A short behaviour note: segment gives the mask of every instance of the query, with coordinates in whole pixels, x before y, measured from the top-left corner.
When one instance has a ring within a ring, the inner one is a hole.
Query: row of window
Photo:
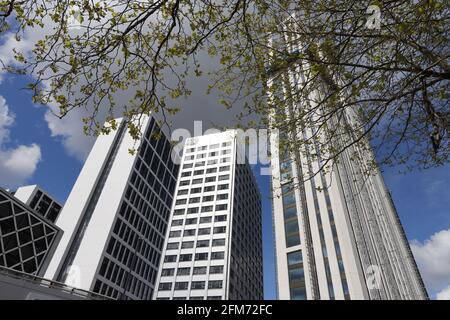
[[[198,240],[195,247],[200,248],[209,247],[210,245],[210,241],[209,239],[207,240]],[[224,246],[225,244],[225,240],[226,239],[223,238],[219,239],[213,239],[212,242],[212,247]],[[185,249],[194,248],[194,241],[185,241],[181,242],[181,249]],[[180,246],[180,242],[171,242],[167,244],[167,250],[174,250],[179,248]]]
[[[179,257],[179,262],[191,262],[194,256],[194,261],[202,261],[209,260],[209,253],[207,252],[202,252],[200,253],[195,253],[195,255],[191,254],[180,254],[179,256],[175,255],[166,255],[164,259],[164,262],[172,263],[173,262],[177,262],[177,257]],[[219,260],[224,259],[224,251],[220,251],[216,252],[211,252],[210,260]]]
[[[213,230],[213,234],[221,234],[226,232],[226,226],[220,226],[218,227],[214,227]],[[211,228],[209,227],[207,228],[199,228],[198,231],[198,235],[207,235],[211,234]],[[195,236],[196,234],[197,229],[187,229],[183,231],[183,236]],[[177,230],[175,231],[170,231],[169,236],[169,238],[181,237],[181,230]]]
[[[184,164],[182,168],[184,169],[188,169],[193,168],[202,167],[206,165],[215,165],[219,163],[227,163],[231,162],[231,157],[223,157],[223,158],[217,159],[211,159],[206,162],[207,161],[201,161],[193,163],[188,163]],[[187,160],[194,160],[192,159],[184,159]]]
[[[211,280],[209,281],[208,282],[208,289],[221,289],[223,286],[223,281],[221,280]],[[191,284],[191,290],[198,290],[205,289],[206,283],[205,281],[192,281]],[[174,289],[175,290],[188,290],[189,284],[189,282],[175,282]],[[160,291],[167,291],[172,290],[172,285],[174,285],[170,282],[163,282],[165,283],[160,283],[159,288]]]
[[[216,176],[208,177],[204,178],[206,179],[201,178],[197,178],[192,180],[184,180],[180,181],[180,186],[187,186],[191,184],[193,185],[197,184],[208,183],[219,181],[224,181],[229,180],[230,176],[229,174],[224,174],[226,175],[219,175],[218,178],[218,180]]]
[[[200,225],[201,224],[206,223],[211,223],[212,221],[212,216],[208,216],[204,217],[200,217],[200,220],[197,218],[188,218],[184,220],[185,219],[179,219],[173,220],[171,225],[174,226],[179,226],[183,225],[183,221],[184,221],[184,225],[190,225],[197,224],[198,221],[200,221]],[[214,222],[222,222],[227,220],[227,215],[216,215],[214,218]]]
[[[185,160],[189,160],[200,159],[206,158],[208,156],[210,157],[219,156],[219,152],[217,151],[213,151],[208,154],[206,153],[202,153],[195,155],[197,156],[191,155],[187,155],[185,156]],[[226,155],[231,154],[231,149],[225,149],[220,152],[220,155]]]
[[[202,169],[191,171],[186,171],[182,172],[181,177],[189,177],[192,175],[196,176],[197,175],[201,175],[205,173],[206,171],[206,174],[217,173],[218,169],[217,167],[213,167],[215,168],[209,168],[205,170],[206,169]],[[230,166],[229,165],[220,167],[219,168],[219,172],[223,172],[228,171],[230,170]]]
[[[216,186],[214,185],[212,186],[205,186],[203,190],[203,192],[212,192],[216,190]],[[193,194],[200,193],[202,192],[202,188],[201,187],[198,187],[190,189],[190,193]],[[229,184],[221,184],[223,185],[218,185],[217,188],[218,191],[224,190],[228,190],[229,188]],[[189,189],[182,189],[184,190],[180,190],[179,193],[181,192],[181,195],[186,195]],[[184,186],[187,184],[181,184],[181,182],[180,181],[180,186]]]
[[[207,269],[208,267],[204,266],[201,266],[197,267],[179,267],[177,270],[176,275],[179,276],[189,276],[191,275],[191,271],[192,269],[193,275],[202,275],[207,274]],[[210,266],[209,269],[209,274],[223,274],[224,270],[224,266],[222,265],[217,265],[213,266]],[[175,274],[175,268],[164,268],[161,273],[161,277],[168,276],[174,276]]]
[[[216,201],[223,200],[227,200],[228,198],[228,194],[226,193],[224,194],[218,194],[216,197]],[[209,202],[214,201],[214,195],[206,195],[208,196],[203,196],[202,201],[203,202]],[[189,199],[189,203],[199,203],[200,201],[200,197],[196,197],[198,198],[193,198]],[[188,189],[184,189],[186,190],[179,190],[178,195],[185,195],[188,193]],[[184,203],[179,203],[182,204]]]
[[[190,153],[195,152],[196,148],[195,147],[191,147],[186,149],[186,154]],[[208,146],[204,145],[206,146],[201,146],[197,147],[197,151],[204,151],[208,149]],[[209,149],[215,149],[219,148],[220,144],[218,142],[217,144],[213,144],[209,146]],[[226,147],[231,146],[231,141],[227,141],[229,142],[224,142],[222,143],[222,147]]]

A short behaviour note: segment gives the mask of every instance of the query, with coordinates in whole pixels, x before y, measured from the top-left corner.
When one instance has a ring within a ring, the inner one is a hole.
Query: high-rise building
[[[192,300],[215,299],[263,299],[261,206],[259,191],[250,167],[237,142],[237,132],[233,130],[221,133],[217,133],[186,139],[171,217],[171,224],[169,228],[155,294],[155,299],[187,299]]]
[[[0,267],[4,267],[18,271],[39,276],[43,275],[61,237],[62,231],[50,221],[43,217],[27,205],[13,196],[5,190],[0,187]]]
[[[46,277],[81,289],[95,292],[116,299],[150,299],[152,296],[170,213],[178,168],[171,156],[171,144],[157,124],[152,116],[141,121],[141,136],[139,141],[134,141],[127,129],[127,120],[117,119],[118,128],[107,135],[102,135],[98,137],[65,204],[58,220],[58,225],[64,229],[64,235],[47,270]],[[135,153],[129,151],[133,148],[138,148]]]
[[[37,185],[30,185],[28,186],[23,186],[18,188],[13,194],[16,198],[22,201],[51,222],[55,223],[57,219],[62,208],[62,206],[59,202]]]
[[[279,151],[277,134],[271,136],[273,208],[278,298],[283,299],[427,299],[426,291],[390,195],[384,184],[382,176],[377,168],[369,176],[367,161],[373,159],[368,142],[363,149],[360,144],[353,144],[339,155],[338,160],[329,164],[330,170],[322,170],[323,162],[312,154],[319,154],[317,147],[317,129],[305,124],[287,132],[281,131],[280,135],[286,140],[294,139],[312,142],[300,150]],[[307,81],[300,64],[269,81],[269,87],[274,88],[270,98],[293,96],[293,90],[299,90]],[[276,109],[286,113],[286,119],[296,119],[300,111],[310,110],[321,93],[316,89],[310,91],[310,99],[285,104],[285,108]],[[339,121],[355,121],[354,115],[347,111]],[[290,41],[291,46],[287,50],[296,51],[296,41]],[[340,139],[329,143],[343,144]],[[333,126],[334,119],[330,119],[328,125]],[[314,112],[319,118],[320,109]],[[320,90],[327,90],[325,85]]]

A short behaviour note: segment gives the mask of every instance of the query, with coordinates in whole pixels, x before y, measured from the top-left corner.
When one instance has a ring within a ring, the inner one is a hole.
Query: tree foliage
[[[156,0],[124,0],[2,1],[0,3],[1,31],[16,33],[18,40],[29,28],[41,28],[46,31],[34,45],[32,53],[14,51],[18,64],[5,66],[9,71],[33,74],[35,81],[29,85],[37,102],[57,105],[57,112],[62,117],[75,108],[86,108],[90,115],[84,119],[86,132],[100,133],[108,129],[97,121],[96,115],[105,107],[111,121],[116,108],[124,108],[126,116],[133,117],[152,112],[175,114],[178,110],[172,100],[191,94],[186,82],[191,76],[205,76],[200,55],[205,52],[218,62],[208,90],[217,89],[222,92],[221,102],[228,108],[237,107],[242,108],[238,121],[245,122],[246,117],[255,113],[261,115],[261,125],[281,129],[288,134],[309,126],[317,128],[317,136],[327,138],[319,143],[316,155],[326,162],[337,157],[352,144],[369,138],[382,164],[401,164],[423,168],[448,163],[450,154],[449,65],[449,8],[446,0],[389,0],[381,1],[331,0],[274,1],[258,0]],[[281,143],[289,149],[297,150],[312,142],[307,139],[285,139]],[[117,106],[117,95],[132,91],[132,98],[123,105]],[[351,124],[341,118],[348,109],[359,120]],[[292,75],[301,69],[307,80],[292,82]],[[297,113],[288,117],[280,109],[296,105]],[[329,143],[338,136],[350,138],[339,143]],[[139,131],[134,127],[129,127],[134,136]],[[318,89],[322,94],[311,96]]]

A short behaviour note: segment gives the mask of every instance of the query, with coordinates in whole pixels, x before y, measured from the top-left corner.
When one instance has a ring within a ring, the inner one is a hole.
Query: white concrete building
[[[263,299],[262,250],[262,229],[260,196],[254,176],[242,150],[237,142],[237,132],[233,130],[186,139],[176,191],[175,201],[172,207],[171,222],[166,242],[155,294],[155,299],[187,299],[192,300],[215,299]]]
[[[330,163],[330,171],[319,170],[323,163],[311,154],[319,154],[315,142],[305,148],[281,155],[278,149],[278,136],[273,133],[271,137],[273,208],[278,298],[283,299],[428,299],[426,291],[390,195],[384,184],[381,173],[377,170],[374,175],[365,175],[367,162],[359,159],[371,160],[373,156],[367,144],[363,151],[357,144],[350,147],[340,155],[338,163]],[[306,80],[302,70],[303,65],[299,64],[291,70],[269,81],[268,85],[277,88],[275,95],[290,96],[291,90],[301,86]],[[297,103],[288,104],[279,112],[286,112],[287,119],[293,119],[301,109],[313,108],[319,91],[310,92],[310,98]],[[306,125],[290,131],[283,139],[293,139],[315,141],[316,129]],[[346,113],[344,121],[354,121],[353,114]],[[299,48],[288,47],[293,52]],[[355,161],[355,154],[360,155]]]
[[[178,167],[171,159],[171,147],[170,143],[152,118],[143,120],[141,139],[136,144],[128,132],[126,121],[119,119],[117,129],[109,134],[99,136],[88,157],[58,219],[58,225],[64,230],[64,234],[44,277],[85,290],[91,291],[117,299],[150,299],[152,296],[162,250],[174,192]],[[137,152],[131,154],[128,149],[138,147]]]

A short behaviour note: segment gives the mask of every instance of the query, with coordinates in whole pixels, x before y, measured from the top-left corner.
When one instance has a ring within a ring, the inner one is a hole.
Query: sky
[[[61,120],[51,114],[48,107],[32,104],[30,92],[23,89],[28,82],[28,78],[0,73],[0,186],[14,190],[17,186],[29,184],[38,184],[63,203],[71,190],[93,143],[94,139],[83,135],[80,120],[83,113],[78,111]],[[450,299],[450,165],[442,167],[400,175],[394,168],[383,168],[383,174],[387,186],[391,191],[400,217],[431,298]],[[174,127],[185,128],[191,131],[195,120],[203,121],[204,130],[213,124],[230,125],[233,119],[229,112],[217,103],[217,98],[213,95],[205,96],[207,80],[201,79],[193,83],[193,95],[182,104],[183,112],[174,119]],[[263,203],[264,277],[265,299],[276,299],[273,243],[269,176],[259,176],[259,167],[255,167],[255,173],[261,190]],[[17,46],[25,46],[27,42],[17,45],[7,36],[0,39],[0,59],[7,60],[8,49]]]

